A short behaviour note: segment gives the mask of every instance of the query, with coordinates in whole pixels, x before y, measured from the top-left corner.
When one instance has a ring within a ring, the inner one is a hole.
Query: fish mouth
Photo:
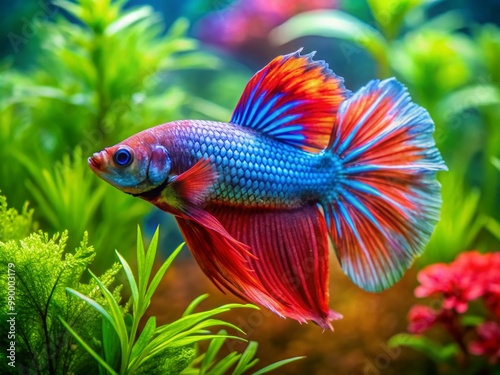
[[[93,157],[89,157],[87,160],[87,161],[89,165],[92,169],[100,169],[100,165]]]
[[[104,158],[103,157],[102,152],[97,152],[87,159],[88,164],[93,171],[101,171],[104,162]]]

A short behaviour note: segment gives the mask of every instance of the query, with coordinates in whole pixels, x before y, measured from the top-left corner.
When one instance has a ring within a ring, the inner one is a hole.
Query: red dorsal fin
[[[277,57],[261,70],[254,75],[248,83],[239,101],[231,119],[231,123],[249,127],[276,139],[311,152],[318,152],[328,145],[340,103],[350,96],[350,92],[345,89],[342,78],[335,75],[324,61],[312,61],[313,53],[301,57],[300,50],[294,53]]]

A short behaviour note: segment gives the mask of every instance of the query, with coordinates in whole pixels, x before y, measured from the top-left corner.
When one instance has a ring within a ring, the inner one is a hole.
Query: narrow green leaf
[[[459,350],[458,345],[454,343],[446,345],[442,345],[435,341],[425,336],[421,335],[401,334],[397,334],[388,341],[389,346],[404,346],[409,347],[422,353],[437,363],[442,363],[454,357]]]
[[[138,274],[139,283],[138,287],[140,294],[144,294],[147,288],[147,283],[149,276],[146,279],[145,260],[145,256],[144,245],[141,230],[139,224],[137,227],[137,252]]]
[[[204,375],[209,368],[213,365],[213,362],[219,351],[226,339],[222,337],[216,338],[212,340],[206,352],[202,362],[201,362],[199,375]],[[228,333],[224,330],[221,330],[217,333],[220,335],[224,335]]]
[[[130,287],[133,300],[133,304],[134,316],[138,313],[140,306],[141,302],[137,284],[134,277],[133,273],[129,265],[125,259],[115,250],[115,252],[124,270]]]
[[[264,374],[270,372],[287,364],[307,357],[303,356],[297,356],[299,357],[295,357],[279,361],[275,363],[269,365],[253,373],[253,375],[259,375]]]
[[[154,293],[165,273],[172,263],[178,254],[182,249],[185,243],[181,243],[173,252],[162,265],[154,277],[149,286],[145,297],[145,301],[149,301]],[[153,252],[156,253],[156,244]],[[150,251],[152,250],[147,250]]]
[[[191,302],[182,315],[182,317],[184,317],[193,313],[194,309],[203,301],[208,298],[209,295],[207,294],[203,294],[198,297]]]
[[[154,350],[159,345],[167,345],[177,343],[181,339],[188,336],[193,335],[207,334],[211,332],[204,330],[207,328],[211,328],[215,326],[219,326],[231,328],[236,330],[242,333],[242,330],[231,323],[216,319],[207,319],[190,328],[176,332],[168,331],[164,331],[153,339],[145,350]]]
[[[169,29],[167,33],[167,37],[174,39],[182,37],[185,35],[189,28],[189,20],[183,17],[180,17],[175,21]]]
[[[173,71],[177,71],[189,69],[217,69],[222,67],[222,61],[218,57],[208,53],[204,52],[196,52],[192,52],[180,55],[173,55],[168,58],[161,61],[160,66],[163,69],[167,69]],[[230,116],[224,119],[230,118]]]
[[[500,159],[495,157],[492,157],[491,159],[491,163],[495,166],[494,167],[500,171]]]
[[[232,352],[223,358],[214,365],[207,373],[207,375],[214,375],[223,374],[227,373],[230,368],[241,358],[241,354],[240,354],[236,352]]]
[[[199,370],[197,368],[189,367],[185,369],[179,374],[182,375],[199,375]]]
[[[120,362],[120,343],[119,338],[115,330],[110,322],[103,315],[102,320],[102,331],[103,345],[104,357],[106,361],[112,368],[116,368]]]
[[[206,357],[206,352],[201,354],[197,357],[191,362],[191,366],[195,366],[196,365],[201,364],[201,363],[204,359],[205,355]]]
[[[191,97],[187,104],[196,111],[213,119],[221,121],[224,121],[231,117],[232,111],[224,107],[210,101],[197,97]]]
[[[98,303],[92,299],[86,296],[71,288],[66,288],[67,291],[72,294],[83,300],[93,307],[100,313],[114,326],[114,323],[112,318],[108,312]]]
[[[147,250],[145,253],[145,257],[143,267],[143,271],[145,282],[143,291],[147,291],[147,287],[151,274],[155,258],[157,249],[159,234],[159,225],[155,231]],[[148,299],[146,297],[146,302]]]
[[[406,14],[414,8],[420,6],[424,0],[401,0],[397,1],[377,0],[367,0],[373,15],[379,26],[379,28],[383,31],[387,38],[392,39],[396,37],[399,34],[403,20]]]
[[[92,272],[89,272],[99,286],[102,293],[107,303],[110,310],[109,314],[112,319],[112,324],[116,331],[118,335],[121,345],[121,362],[120,371],[122,374],[125,370],[128,362],[128,336],[127,327],[121,310],[118,304],[113,295]]]
[[[449,33],[456,31],[468,26],[469,20],[462,10],[458,9],[450,10],[429,19],[420,19],[418,24],[412,25],[420,32],[427,30],[431,32],[435,32],[436,30],[445,31]]]
[[[111,36],[116,34],[127,28],[134,23],[140,21],[138,20],[144,19],[149,17],[154,13],[153,9],[149,6],[144,6],[133,10],[123,15],[117,20],[112,23],[106,28],[105,33],[106,35]]]
[[[488,84],[481,84],[468,86],[462,89],[456,90],[443,97],[437,105],[437,109],[436,112],[442,114],[444,119],[449,119],[451,116],[459,114],[470,109],[475,109],[487,106],[496,106],[500,105],[500,90],[497,86]]]
[[[221,336],[215,334],[213,335],[199,335],[189,336],[182,339],[177,340],[170,345],[167,346],[174,347],[189,345],[199,342],[219,337]],[[242,338],[237,336],[225,335],[224,337],[228,339],[233,339],[242,341],[246,341],[246,340]]]
[[[152,316],[149,318],[140,335],[133,347],[131,357],[132,362],[136,357],[140,356],[153,336],[154,332],[156,328],[156,317]]]
[[[234,308],[253,308],[258,309],[255,305],[247,304],[228,304],[216,308],[211,310],[205,311],[198,313],[190,314],[189,316],[185,316],[167,325],[158,328],[157,331],[158,334],[165,332],[169,332],[172,336],[173,335],[179,332],[185,331],[190,328],[196,325],[200,322],[213,316],[230,310]]]
[[[485,320],[485,318],[481,316],[473,315],[465,315],[461,317],[460,318],[461,325],[465,327],[469,326],[476,327],[483,323]]]
[[[106,361],[99,356],[77,333],[71,328],[67,322],[66,322],[61,318],[59,318],[61,322],[65,327],[90,355],[102,366],[111,374],[114,375],[118,375],[118,373],[114,371],[114,369],[110,367]]]
[[[489,218],[485,226],[488,231],[492,234],[499,240],[500,240],[500,223],[494,219],[493,218]]]
[[[233,375],[241,375],[247,370],[252,366],[248,366],[249,364],[252,360],[258,348],[258,343],[251,341],[243,353],[236,367],[233,372]]]
[[[57,0],[53,2],[55,3],[54,4],[62,8],[73,16],[78,19],[82,19],[82,17],[84,13],[84,11],[82,7],[72,2],[63,0]]]

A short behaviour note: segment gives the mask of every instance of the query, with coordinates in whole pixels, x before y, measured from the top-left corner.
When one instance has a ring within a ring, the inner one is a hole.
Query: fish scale
[[[175,122],[156,128],[157,134],[170,144],[173,168],[178,168],[175,173],[181,173],[191,167],[201,158],[210,159],[219,172],[219,179],[213,186],[207,199],[207,203],[216,203],[266,208],[292,208],[301,206],[307,201],[319,200],[335,191],[336,169],[333,155],[324,153],[316,154],[308,153],[241,126],[225,123],[196,120]]]

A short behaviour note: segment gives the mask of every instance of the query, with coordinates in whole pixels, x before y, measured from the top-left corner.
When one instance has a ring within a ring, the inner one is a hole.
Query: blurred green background
[[[100,181],[85,165],[88,155],[146,128],[184,117],[227,121],[249,77],[272,58],[304,47],[304,52],[317,51],[316,58],[326,60],[334,72],[344,77],[346,86],[354,91],[371,79],[394,76],[408,87],[414,101],[428,109],[436,124],[435,139],[450,171],[439,176],[443,189],[442,218],[425,253],[399,284],[389,291],[376,295],[365,293],[351,285],[332,260],[331,306],[346,317],[335,324],[335,333],[322,333],[318,327],[281,319],[265,311],[228,317],[249,333],[249,338],[261,342],[259,353],[264,362],[288,356],[307,355],[308,359],[279,370],[287,374],[356,374],[361,373],[420,374],[436,370],[429,360],[410,350],[390,349],[384,344],[393,334],[405,330],[407,309],[416,301],[413,297],[417,270],[428,264],[452,260],[460,252],[467,250],[493,251],[499,249],[500,231],[500,0],[471,1],[381,0],[240,0],[117,1],[91,0],[50,2],[29,0],[0,3],[0,190],[13,207],[21,208],[27,200],[34,209],[38,227],[51,233],[69,229],[69,249],[79,243],[85,230],[98,253],[95,265],[97,273],[110,267],[114,259],[114,248],[132,257],[136,225],[141,222],[151,231],[161,222],[165,250],[182,241],[172,218]],[[214,306],[234,298],[220,294],[206,279],[186,251],[166,280],[149,313],[158,315],[160,322],[178,314],[195,296],[210,290]]]

